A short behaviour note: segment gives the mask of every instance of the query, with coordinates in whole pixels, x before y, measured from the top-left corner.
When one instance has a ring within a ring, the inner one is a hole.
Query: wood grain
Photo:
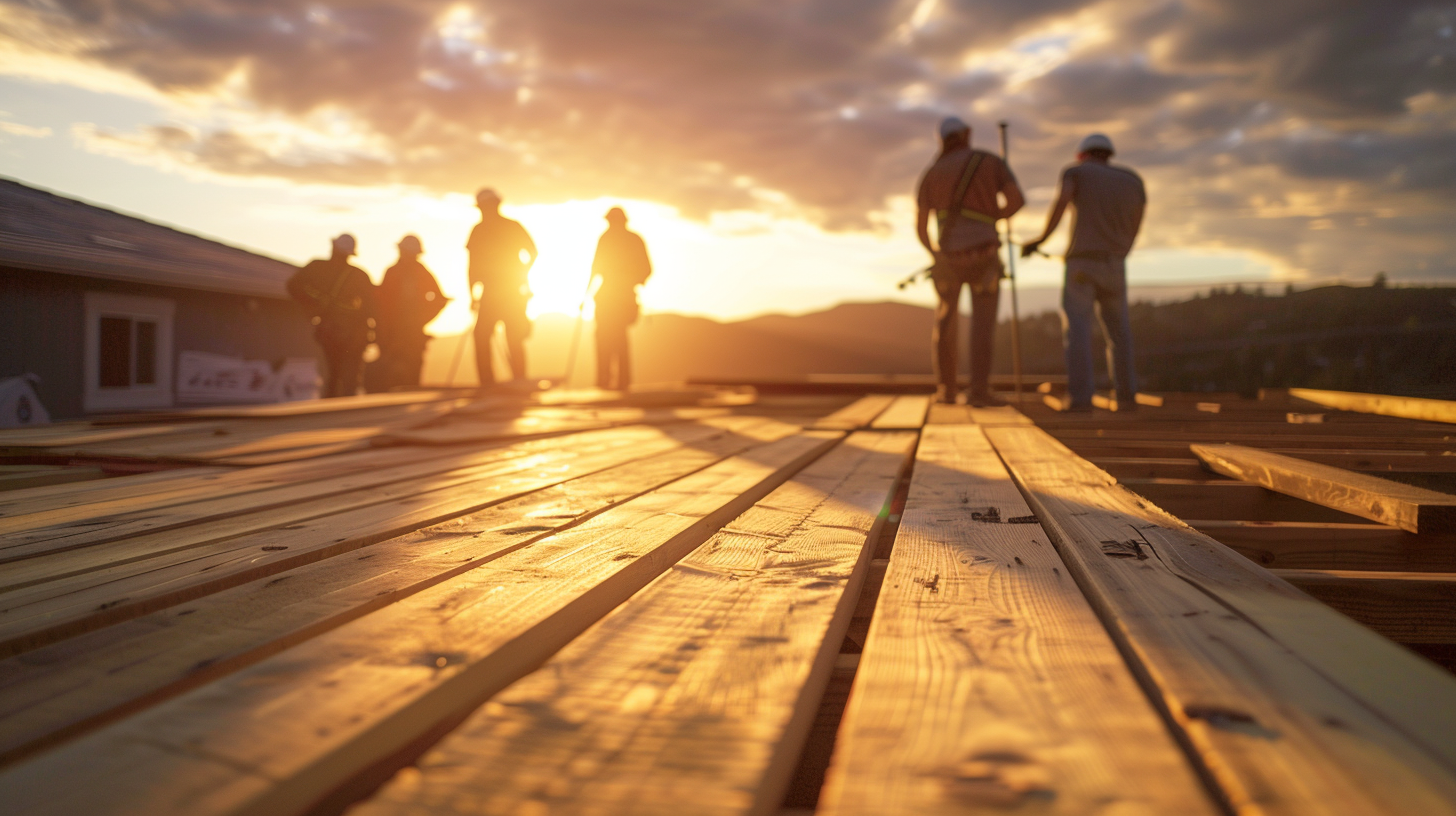
[[[1431,422],[1456,423],[1456,402],[1442,400],[1298,388],[1292,388],[1288,390],[1290,396],[1337,410],[1362,412]]]
[[[1456,813],[1456,679],[1337,613],[1136,496],[1039,429],[998,428],[986,431],[1078,582],[1144,684],[1236,812],[1287,814]]]
[[[875,395],[871,394],[861,398],[850,404],[816,421],[811,427],[826,430],[856,430],[867,426],[896,400],[893,395]]]
[[[551,812],[610,814],[679,814],[689,805],[695,814],[776,813],[841,642],[873,549],[868,544],[915,442],[913,432],[858,433],[769,495],[535,672],[501,693],[353,814],[378,816],[463,808],[475,813],[513,814],[535,807]]]
[[[932,397],[919,395],[903,395],[895,398],[888,408],[873,420],[870,427],[882,430],[891,430],[902,429],[915,430],[923,426]]]
[[[586,523],[495,560],[225,678],[7,770],[0,777],[0,800],[27,814],[296,814],[343,786],[400,767],[417,741],[434,739],[484,701],[531,670],[838,440],[838,434],[809,431],[760,447],[602,513]]]
[[[845,715],[820,814],[960,814],[1001,812],[1213,814],[1216,809],[1069,574],[1029,509],[979,428],[968,426],[928,426],[922,435],[909,496]]]
[[[1308,501],[1415,533],[1456,532],[1456,496],[1450,495],[1266,451],[1235,445],[1190,445],[1194,454],[1216,472]]]

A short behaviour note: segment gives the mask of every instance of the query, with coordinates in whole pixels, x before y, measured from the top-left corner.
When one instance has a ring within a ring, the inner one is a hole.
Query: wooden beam
[[[12,565],[5,574],[28,585],[0,594],[0,655],[15,654],[305,564],[335,556],[588,473],[677,446],[673,438],[663,433],[657,441],[575,457],[556,452],[509,463],[509,471],[490,478],[465,478],[432,491],[426,482],[391,486],[367,506],[342,514],[320,513],[280,529],[269,528],[229,537],[225,529],[186,529],[158,534],[162,541],[141,537],[101,548],[99,552],[68,552]],[[518,466],[534,463],[539,469],[522,473]],[[45,578],[48,569],[62,576]]]
[[[1358,523],[1362,518],[1249,483],[1213,476],[1210,480],[1129,478],[1119,479],[1121,483],[1179,518],[1218,519],[1253,521],[1286,521],[1340,523]]]
[[[495,697],[373,798],[350,811],[358,816],[383,816],[454,808],[468,800],[486,812],[523,812],[539,806],[600,814],[680,813],[685,806],[702,813],[774,813],[781,801],[832,669],[873,550],[871,541],[916,439],[912,432],[858,433],[759,502],[540,668]]]
[[[1388,572],[1333,570],[1274,570],[1275,574],[1319,600],[1381,634],[1399,643],[1456,644],[1456,573]]]
[[[663,486],[721,460],[790,434],[795,429],[778,423],[749,424],[740,420],[737,430],[552,486],[456,519],[393,538],[354,553],[317,562],[43,648],[0,662],[0,694],[8,703],[0,712],[0,764],[87,732],[212,681],[585,520],[606,509]]]
[[[874,419],[870,427],[879,430],[917,430],[924,425],[927,413],[932,397],[915,395],[897,396],[893,403]]]
[[[1366,523],[1338,523],[1204,519],[1187,519],[1188,524],[1263,566],[1270,568],[1367,570],[1432,572],[1456,571],[1456,535],[1416,535],[1385,525]]]
[[[1456,813],[1456,678],[1349,620],[1133,494],[1038,429],[999,428],[987,431],[1073,575],[1172,726],[1236,813],[1289,814]]]
[[[1205,814],[1216,812],[1181,751],[1169,735],[978,427],[928,426],[923,433],[909,495],[818,812],[822,814],[965,814],[1050,809],[1067,813],[1103,812]]]
[[[1290,388],[1289,396],[1315,403],[1336,410],[1363,412],[1430,422],[1456,423],[1456,401],[1390,396],[1384,395],[1298,388]]]
[[[495,560],[208,685],[10,768],[0,775],[0,799],[17,812],[190,814],[297,814],[351,783],[377,784],[489,698],[537,666],[839,440],[839,433],[809,431],[754,449],[602,513],[580,525]]]
[[[872,394],[860,398],[852,403],[818,420],[810,428],[826,430],[855,430],[868,426],[876,417],[893,403],[895,399],[894,395]]]
[[[1456,496],[1450,495],[1270,452],[1236,445],[1191,445],[1190,449],[1209,467],[1219,473],[1308,501],[1415,533],[1456,531]]]
[[[102,479],[106,475],[100,467],[76,467],[36,465],[16,466],[0,465],[0,491],[13,491],[30,489],[41,487]]]

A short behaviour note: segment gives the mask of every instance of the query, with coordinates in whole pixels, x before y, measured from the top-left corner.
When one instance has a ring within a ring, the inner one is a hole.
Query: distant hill
[[[1171,303],[1134,303],[1132,319],[1144,391],[1255,391],[1260,387],[1298,386],[1456,397],[1456,287],[1376,287],[1331,286],[1273,295],[1254,290],[1214,288],[1209,294]],[[850,303],[803,316],[770,315],[729,323],[671,314],[647,315],[632,331],[637,383],[679,381],[692,377],[800,378],[813,374],[929,374],[932,310],[903,303]],[[1028,375],[1062,373],[1061,324],[1055,311],[1022,319],[1023,364]],[[563,371],[574,320],[550,314],[538,321],[527,349],[532,377],[558,377]],[[452,337],[435,340],[427,365],[426,382],[443,383],[458,340]],[[595,372],[590,323],[585,327],[573,382],[586,385]],[[1011,371],[1010,324],[1004,321],[999,330],[996,371]],[[473,361],[468,348],[456,384],[474,383]]]

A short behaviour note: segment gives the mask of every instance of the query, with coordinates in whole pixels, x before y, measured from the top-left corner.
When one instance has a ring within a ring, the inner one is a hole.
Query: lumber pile
[[[764,814],[1079,813],[1456,814],[1456,676],[1389,639],[1429,650],[1456,643],[1456,550],[1430,514],[1352,515],[1353,505],[1203,470],[1214,456],[1314,472],[1288,451],[1430,456],[1439,446],[1423,424],[1385,417],[1289,425],[1281,411],[1220,396],[1217,414],[1175,394],[1128,409],[1065,417],[1029,400],[1019,407],[933,406],[924,394],[765,396],[697,388],[678,393],[554,392],[529,400],[436,393],[283,408],[176,412],[141,422],[130,416],[0,436],[0,449],[115,474],[0,492],[0,802],[22,814]]]

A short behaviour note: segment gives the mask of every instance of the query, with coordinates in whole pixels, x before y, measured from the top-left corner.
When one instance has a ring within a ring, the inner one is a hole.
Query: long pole
[[[584,310],[585,304],[590,297],[592,285],[595,281],[595,275],[590,275],[578,308],[578,312],[574,327],[561,387],[569,387],[569,381],[574,369],[584,318]]]
[[[1022,365],[1020,343],[1019,310],[1017,294],[1015,265],[1016,253],[1012,240],[1011,217],[1007,217],[1005,221],[1008,273],[1011,289],[1013,316],[1012,350],[1013,356],[1013,380],[1015,392],[1015,401],[1019,404],[1022,400]],[[1001,158],[1007,165],[1009,171],[1009,142],[1008,135],[1009,123],[1003,120],[999,123]]]

